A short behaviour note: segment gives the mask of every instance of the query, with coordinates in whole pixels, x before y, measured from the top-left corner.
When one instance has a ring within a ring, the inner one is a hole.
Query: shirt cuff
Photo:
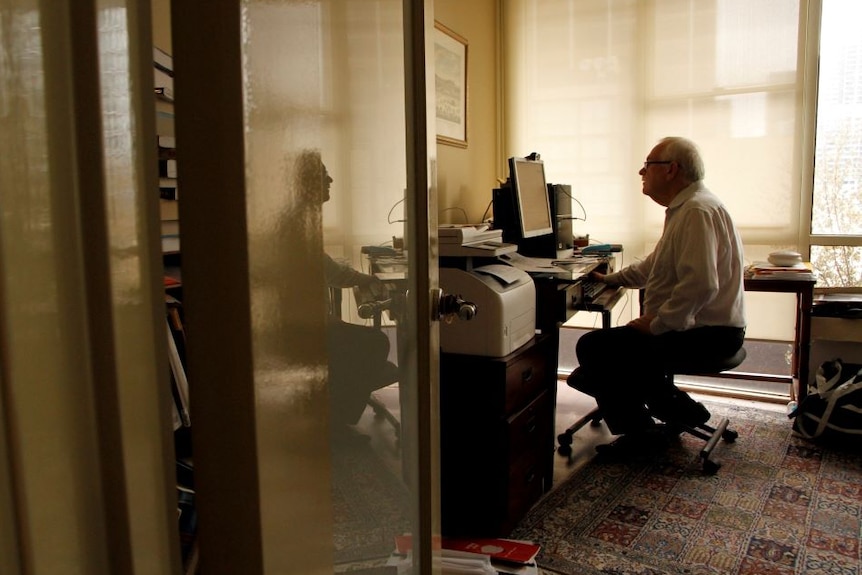
[[[660,335],[669,331],[671,331],[661,320],[659,317],[655,317],[650,324],[650,332],[654,335]]]

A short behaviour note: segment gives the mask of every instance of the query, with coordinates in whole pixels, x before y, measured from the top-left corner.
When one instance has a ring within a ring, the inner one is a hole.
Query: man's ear
[[[674,179],[679,173],[679,164],[673,160],[670,164],[667,164],[666,180],[670,181]]]

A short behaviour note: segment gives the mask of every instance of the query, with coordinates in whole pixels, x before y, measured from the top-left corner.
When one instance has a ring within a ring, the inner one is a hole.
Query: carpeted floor
[[[406,487],[377,456],[369,444],[361,441],[355,441],[336,449],[333,454],[333,482],[332,497],[334,513],[334,539],[336,564],[353,563],[390,556],[394,547],[395,536],[410,531],[409,514],[409,495]]]
[[[792,436],[790,422],[783,413],[718,403],[709,405],[715,423],[717,416],[727,415],[740,438],[733,444],[720,442],[712,456],[723,464],[717,475],[703,475],[698,454],[703,442],[686,434],[660,460],[650,463],[631,464],[590,462],[536,505],[513,533],[512,538],[531,540],[543,546],[537,560],[542,572],[578,575],[610,574],[619,575],[791,575],[862,575],[862,456],[860,450],[825,448]]]

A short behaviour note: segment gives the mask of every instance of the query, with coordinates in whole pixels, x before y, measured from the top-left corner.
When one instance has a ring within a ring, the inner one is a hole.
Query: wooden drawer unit
[[[441,493],[443,534],[449,536],[505,536],[549,487],[553,478],[554,436],[554,413],[556,394],[557,339],[548,335],[540,335],[506,357],[494,358],[441,353],[440,402],[441,424]]]

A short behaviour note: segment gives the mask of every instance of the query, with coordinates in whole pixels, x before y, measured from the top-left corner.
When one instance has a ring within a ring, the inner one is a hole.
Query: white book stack
[[[442,225],[438,227],[438,236],[440,244],[448,244],[467,245],[484,241],[502,241],[502,230],[496,229],[490,229],[488,225]]]
[[[516,251],[518,247],[514,244],[510,244],[502,242],[502,229],[491,229],[486,225],[445,225],[438,228],[438,236],[440,247],[440,255],[446,257],[494,257]]]
[[[746,268],[746,277],[750,279],[812,281],[816,281],[816,275],[810,263],[806,262],[799,263],[788,266],[775,265],[767,262],[755,262]]]

